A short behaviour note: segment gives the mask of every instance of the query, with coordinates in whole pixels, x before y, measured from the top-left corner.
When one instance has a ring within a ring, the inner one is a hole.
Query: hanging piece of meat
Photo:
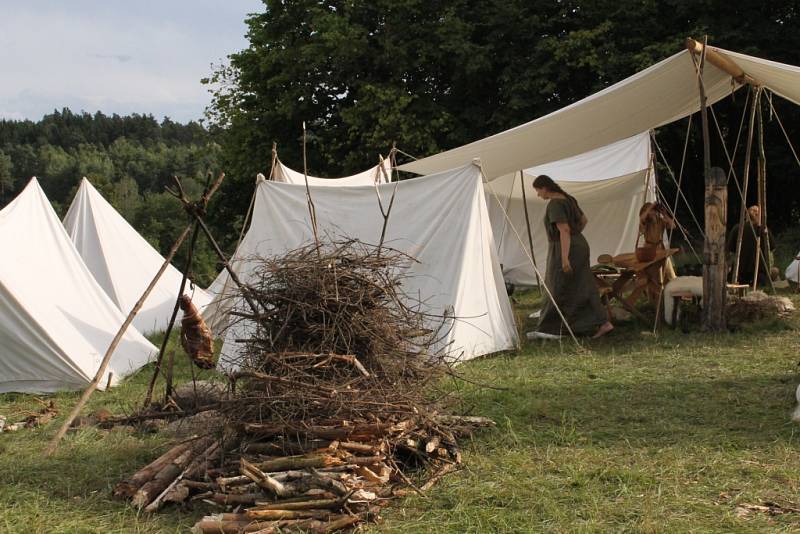
[[[205,323],[197,308],[192,302],[188,295],[181,295],[179,304],[183,314],[181,325],[181,345],[194,363],[201,369],[210,369],[215,367],[216,363],[214,355],[213,338],[211,331]]]

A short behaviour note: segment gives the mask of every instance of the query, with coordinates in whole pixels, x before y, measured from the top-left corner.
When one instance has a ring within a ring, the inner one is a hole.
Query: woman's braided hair
[[[567,193],[550,177],[546,175],[539,175],[534,180],[532,184],[534,188],[543,188],[553,192],[560,193],[565,197],[575,210],[579,218],[585,215],[579,206],[577,200],[572,196]]]

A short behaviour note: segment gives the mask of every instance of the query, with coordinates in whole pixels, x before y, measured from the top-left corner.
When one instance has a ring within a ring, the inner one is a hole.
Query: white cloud
[[[211,97],[199,80],[211,73],[211,63],[218,63],[229,54],[246,47],[244,18],[247,13],[262,10],[264,5],[255,0],[217,2],[190,0],[119,2],[76,0],[61,2],[52,0],[32,3],[6,3],[0,21],[0,68],[5,83],[0,84],[0,117],[38,119],[44,114],[63,107],[92,112],[99,110],[105,113],[151,113],[158,117],[168,115],[175,120],[184,121],[200,118]]]

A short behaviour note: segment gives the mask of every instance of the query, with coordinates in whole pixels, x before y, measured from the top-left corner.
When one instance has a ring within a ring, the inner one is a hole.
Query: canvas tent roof
[[[336,178],[324,178],[312,176],[308,176],[308,182],[309,186],[348,186],[373,185],[376,183],[386,183],[388,178],[392,176],[392,169],[390,160],[388,158],[383,161],[383,172],[381,172],[381,166],[377,165],[363,172],[351,176]],[[305,184],[305,177],[303,173],[291,169],[284,165],[280,160],[276,159],[276,163],[273,172],[273,181],[295,184]]]
[[[410,270],[411,277],[403,291],[410,295],[420,295],[434,313],[442,313],[447,309],[457,318],[444,343],[452,343],[452,348],[465,351],[465,359],[514,347],[516,340],[516,328],[493,247],[493,241],[479,167],[471,165],[437,175],[377,186],[379,193],[388,200],[397,185],[397,194],[387,230],[386,244],[418,259]],[[234,255],[234,268],[246,283],[252,263],[248,260],[256,255],[271,256],[300,246],[313,239],[308,217],[305,186],[263,181],[258,186],[251,227]],[[315,187],[312,193],[320,235],[347,236],[372,244],[379,241],[383,220],[377,201],[374,186],[339,188]],[[230,304],[221,294],[218,301],[207,308],[206,319],[219,330],[225,323],[221,320]],[[220,359],[222,367],[238,354],[232,340],[240,337],[240,323],[228,330]]]
[[[123,313],[129,313],[164,262],[164,258],[107,202],[85,177],[64,219],[64,226],[86,265],[105,292]],[[183,275],[171,264],[164,273],[132,323],[141,332],[164,331],[168,325]],[[204,307],[210,299],[203,289],[195,287],[193,291],[187,291],[198,308]]]
[[[94,279],[69,238],[35,177],[18,196],[0,212],[0,247],[5,252],[0,266],[0,392],[14,391],[36,393],[82,388],[92,380],[107,349],[125,318]],[[145,364],[157,350],[135,328],[129,328],[111,359],[109,367],[113,384]],[[99,384],[102,389],[108,381],[105,377]]]
[[[699,110],[699,95],[696,71],[689,51],[684,50],[638,73],[580,101],[545,116],[503,132],[445,152],[399,166],[400,170],[424,175],[463,165],[479,157],[485,173],[491,179],[519,170],[584,153],[683,118]],[[796,103],[800,103],[800,68],[715,48],[708,47],[731,57],[746,72],[770,90]],[[708,62],[704,69],[704,84],[709,106],[731,93],[731,76]]]
[[[637,235],[639,210],[644,202],[655,198],[652,181],[647,191],[647,176],[651,161],[649,135],[645,133],[578,156],[524,170],[523,181],[525,188],[534,247],[534,256],[542,270],[547,258],[548,241],[542,222],[547,202],[538,198],[532,184],[535,175],[546,174],[556,180],[565,190],[576,198],[590,222],[583,232],[590,246],[592,260],[601,254],[617,254],[634,250]],[[491,181],[487,186],[487,200],[492,226],[505,279],[519,285],[535,285],[537,280],[528,256],[530,247],[528,241],[521,183],[519,173],[513,173]]]

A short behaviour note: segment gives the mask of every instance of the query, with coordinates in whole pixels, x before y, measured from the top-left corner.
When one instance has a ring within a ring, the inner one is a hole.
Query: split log
[[[288,510],[266,509],[249,509],[246,513],[247,517],[254,520],[271,520],[294,519],[309,519],[328,520],[331,516],[331,512],[328,510]]]
[[[207,482],[191,480],[184,480],[183,483],[185,485],[189,488],[195,490],[205,491],[209,491],[214,489],[218,486],[212,482]]]
[[[224,492],[228,488],[232,486],[243,485],[251,483],[252,481],[250,478],[244,475],[236,475],[238,476],[226,477],[220,477],[216,479],[216,483]]]
[[[244,451],[251,454],[264,454],[285,456],[286,455],[302,455],[312,452],[316,452],[330,447],[331,441],[327,440],[315,440],[304,443],[299,443],[291,441],[281,442],[256,442],[246,444],[243,448]]]
[[[325,509],[339,509],[346,503],[346,499],[328,499],[310,500],[291,502],[283,501],[272,503],[258,503],[254,509],[261,510],[302,510]]]
[[[181,455],[191,446],[187,443],[182,443],[170,449],[148,465],[138,471],[128,479],[122,481],[115,486],[112,493],[114,497],[121,498],[132,498],[142,485],[149,481],[168,464],[172,462]]]
[[[214,437],[207,437],[196,440],[188,445],[187,449],[171,461],[166,463],[152,478],[145,483],[137,490],[132,499],[133,505],[139,508],[145,507],[164,491],[192,462],[197,451],[207,449]]]
[[[241,465],[240,469],[242,474],[246,476],[261,487],[280,497],[286,497],[292,495],[293,492],[282,483],[274,479],[259,469],[259,467],[249,462],[244,458],[240,458]]]
[[[296,469],[319,468],[329,467],[341,465],[346,462],[333,456],[325,455],[320,456],[300,456],[288,457],[265,461],[256,464],[259,469],[270,472],[278,472]]]
[[[223,493],[214,493],[205,497],[205,499],[221,505],[252,505],[265,498],[265,494],[261,493],[229,494]]]
[[[359,441],[357,442],[372,441],[396,433],[404,432],[413,426],[411,422],[406,421],[396,424],[383,423],[369,424],[363,424],[348,426],[326,426],[294,427],[286,425],[276,425],[249,423],[243,425],[243,430],[248,433],[264,436],[276,436],[280,435],[293,436],[302,436],[338,440]]]
[[[320,534],[325,534],[349,527],[363,521],[361,517],[354,515],[352,516],[340,516],[316,527],[314,532]]]
[[[307,520],[258,521],[254,521],[241,514],[221,514],[218,516],[207,516],[193,526],[192,531],[195,534],[234,534],[264,532],[279,532],[277,529],[293,526],[301,527]],[[239,516],[241,519],[226,518],[226,516]]]
[[[188,486],[182,484],[184,477],[193,477],[205,472],[209,459],[213,457],[219,450],[220,443],[216,440],[198,457],[194,459],[158,497],[145,507],[145,511],[150,512],[157,511],[163,502],[182,502],[189,496],[190,490]]]

